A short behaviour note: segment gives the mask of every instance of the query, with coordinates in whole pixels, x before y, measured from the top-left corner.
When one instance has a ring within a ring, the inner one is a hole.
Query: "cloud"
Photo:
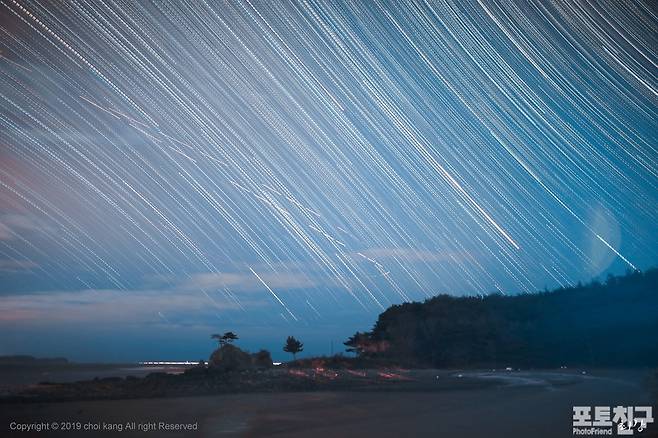
[[[373,262],[383,261],[390,258],[400,259],[406,262],[423,262],[427,263],[448,262],[461,262],[472,258],[471,254],[465,251],[437,251],[421,250],[404,247],[376,247],[352,253],[351,256],[355,258],[361,258]]]
[[[4,296],[0,304],[0,323],[26,322],[30,324],[51,323],[69,323],[84,322],[97,324],[108,323],[112,325],[124,323],[150,323],[159,321],[162,316],[169,322],[178,322],[179,317],[193,315],[201,317],[210,316],[218,310],[237,310],[240,306],[229,300],[212,300],[201,292],[193,292],[150,290],[133,290],[127,291],[90,289],[88,290],[48,292]],[[256,306],[265,304],[255,300],[248,302],[243,300],[243,305]]]
[[[28,260],[0,259],[0,260],[0,271],[7,272],[18,272],[28,270],[40,266],[36,263]],[[1,235],[0,238],[1,241]]]
[[[43,221],[33,215],[25,214],[8,213],[0,216],[0,240],[11,240],[15,238],[15,234],[26,233],[53,233],[54,229]]]
[[[233,291],[244,292],[253,292],[262,291],[266,289],[262,282],[250,271],[248,272],[216,273],[201,273],[193,274],[190,278],[179,283],[178,287],[183,290],[211,290],[227,288]],[[306,275],[298,272],[259,272],[258,275],[269,287],[276,290],[313,288],[318,284]]]
[[[8,226],[0,222],[0,241],[5,240],[10,240],[14,238],[13,234]]]

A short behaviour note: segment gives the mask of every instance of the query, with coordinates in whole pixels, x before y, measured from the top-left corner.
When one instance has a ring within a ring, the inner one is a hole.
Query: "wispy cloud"
[[[0,222],[0,241],[3,240],[10,240],[14,238],[13,234],[8,226]]]
[[[221,289],[225,287],[237,292],[255,292],[264,290],[264,286],[252,272],[246,272],[210,273],[200,273],[194,274],[189,278],[179,283],[178,287],[183,290],[203,290]],[[317,286],[316,282],[308,276],[302,273],[296,272],[258,272],[259,277],[272,289],[287,289],[285,290],[311,288]]]
[[[427,263],[448,262],[460,262],[472,258],[471,254],[464,251],[460,252],[454,251],[433,251],[403,247],[378,247],[376,248],[371,248],[352,253],[352,257],[361,258],[371,261],[381,262],[390,259],[399,259],[408,262],[423,262]]]
[[[26,260],[2,259],[0,259],[0,272],[18,272],[30,270],[34,268],[38,267],[38,264],[32,261]]]
[[[52,227],[36,217],[36,216],[29,214],[8,213],[0,215],[0,240],[11,240],[15,238],[16,234],[37,232],[42,233],[48,233],[53,231]]]
[[[235,310],[239,308],[236,303],[226,300],[211,300],[201,292],[192,292],[152,290],[135,290],[127,291],[90,289],[88,290],[48,292],[5,296],[0,303],[0,324],[9,322],[44,323],[60,322],[64,323],[88,322],[97,324],[106,323],[148,323],[159,318],[159,314],[170,316],[190,314],[205,315],[217,310]],[[263,303],[253,300],[248,305],[255,306]]]

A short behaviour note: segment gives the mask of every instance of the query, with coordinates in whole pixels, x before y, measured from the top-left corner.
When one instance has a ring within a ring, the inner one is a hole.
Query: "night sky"
[[[371,327],[379,313],[390,305],[440,294],[528,293],[658,265],[658,150],[657,11],[653,2],[525,1],[436,2],[196,1],[0,1],[0,354],[23,353],[91,361],[201,359],[214,348],[209,334],[233,330],[241,337],[238,345],[248,349],[269,348],[278,360],[285,337],[292,334],[306,343],[305,356],[341,350],[346,336]]]

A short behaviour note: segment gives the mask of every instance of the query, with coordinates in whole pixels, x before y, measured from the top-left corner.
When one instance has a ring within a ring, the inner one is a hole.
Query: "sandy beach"
[[[124,437],[162,436],[166,437],[263,436],[300,437],[376,436],[381,437],[420,436],[501,437],[571,437],[572,409],[573,405],[639,405],[652,403],[647,381],[648,372],[641,370],[604,370],[590,371],[564,370],[521,372],[482,371],[461,373],[426,370],[408,372],[417,383],[415,389],[400,391],[352,391],[245,394],[179,398],[12,404],[2,406],[0,417],[6,437],[42,436],[67,437],[117,436]],[[432,380],[457,379],[480,379],[484,384],[466,389],[432,389]],[[22,432],[9,430],[11,424],[57,424],[58,430]],[[651,425],[641,436],[654,436],[656,427]]]

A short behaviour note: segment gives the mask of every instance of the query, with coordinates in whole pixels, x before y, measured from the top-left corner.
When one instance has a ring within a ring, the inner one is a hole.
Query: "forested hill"
[[[387,358],[405,364],[443,367],[486,366],[496,367],[519,366],[551,367],[565,365],[618,366],[658,366],[658,268],[643,273],[634,272],[621,277],[609,277],[605,283],[594,282],[588,285],[563,288],[548,292],[508,296],[497,294],[484,297],[457,297],[441,295],[419,303],[407,303],[391,307],[381,314],[371,332],[355,335],[346,344],[363,356]]]

